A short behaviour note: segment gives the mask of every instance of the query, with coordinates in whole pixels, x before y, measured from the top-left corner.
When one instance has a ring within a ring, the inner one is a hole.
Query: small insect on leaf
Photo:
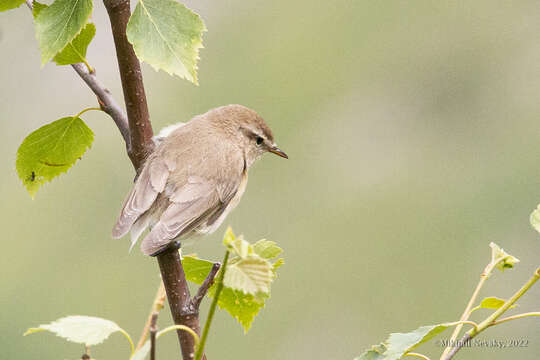
[[[67,171],[86,151],[91,146],[94,136],[93,132],[88,127],[79,117],[65,117],[42,127],[33,132],[25,138],[18,150],[17,155],[16,168],[20,178],[32,197],[45,182],[49,181]]]

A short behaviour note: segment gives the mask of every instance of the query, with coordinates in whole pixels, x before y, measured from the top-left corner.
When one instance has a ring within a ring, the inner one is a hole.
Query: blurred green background
[[[154,130],[224,104],[239,103],[256,109],[271,125],[279,145],[291,156],[289,161],[268,155],[252,169],[248,189],[241,204],[225,221],[252,242],[264,237],[278,242],[285,250],[286,263],[266,305],[247,335],[227,313],[219,312],[208,346],[209,359],[352,359],[366,348],[385,339],[389,333],[409,331],[423,325],[458,319],[489,257],[489,241],[494,241],[522,260],[517,269],[493,275],[482,294],[508,297],[527,280],[539,263],[540,237],[528,224],[528,215],[540,201],[540,3],[536,1],[261,1],[185,1],[187,5],[201,14],[208,28],[201,53],[199,87],[143,66]],[[128,240],[112,240],[109,233],[134,176],[118,131],[108,116],[93,112],[83,116],[97,136],[92,148],[69,173],[46,185],[32,201],[15,174],[16,149],[24,137],[39,126],[96,104],[95,98],[71,69],[48,64],[42,70],[29,11],[23,7],[0,15],[0,142],[2,250],[0,254],[0,347],[4,359],[78,359],[83,349],[47,333],[22,338],[25,329],[68,315],[81,314],[110,318],[138,338],[159,281],[156,261],[136,251],[128,254]],[[464,349],[459,359],[540,359],[540,320],[527,319],[488,330],[482,339],[528,339],[528,347],[515,349]],[[119,101],[122,97],[108,20],[102,3],[96,0],[93,18],[98,30],[87,57]],[[215,261],[222,257],[223,225],[216,233],[184,250]],[[91,353],[97,359],[128,358],[128,345],[120,335],[114,335]],[[175,335],[160,338],[158,358],[174,358],[179,351]],[[519,301],[521,312],[539,310],[540,285]],[[433,357],[443,350],[430,342],[418,350]],[[168,308],[159,319],[161,328],[171,323]]]

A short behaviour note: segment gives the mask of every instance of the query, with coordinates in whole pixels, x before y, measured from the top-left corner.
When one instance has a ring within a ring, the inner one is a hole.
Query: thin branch
[[[126,144],[127,154],[131,153],[129,129],[127,116],[125,113],[112,96],[110,92],[100,81],[97,77],[95,72],[90,72],[83,63],[78,63],[76,64],[72,64],[71,66],[94,93],[96,95],[101,108],[105,112],[111,117],[117,126]],[[26,4],[31,12],[33,9],[33,4],[32,0],[26,0]]]
[[[223,261],[223,265],[217,281],[217,286],[215,294],[211,304],[200,341],[195,354],[195,360],[200,360],[205,358],[204,353],[204,349],[206,341],[213,318],[217,305],[220,294],[223,289],[224,283],[224,279],[226,271],[229,255],[230,254],[228,250],[226,250]]]
[[[441,356],[441,360],[451,360],[455,355],[467,342],[469,340],[475,337],[489,327],[494,325],[497,319],[506,311],[522,296],[540,279],[540,268],[538,268],[530,279],[509,299],[499,308],[483,321],[475,328],[468,331],[449,352],[445,353]],[[451,340],[450,346],[454,345]]]
[[[470,339],[472,338],[470,334],[469,333],[465,333],[461,339],[455,344],[454,345],[446,355],[445,360],[449,360],[453,358],[460,349],[467,344]]]
[[[491,326],[498,325],[498,324],[503,323],[509,321],[515,320],[527,317],[540,316],[540,312],[527,312],[529,313],[524,313],[511,316],[495,321],[489,325]]]
[[[111,117],[117,126],[126,144],[127,154],[131,153],[131,143],[130,134],[127,116],[120,106],[114,99],[111,93],[100,81],[97,77],[95,71],[90,73],[83,63],[72,64],[71,66],[94,93],[97,96],[101,109]]]
[[[162,281],[160,279],[160,284],[151,307],[151,309],[141,335],[137,344],[135,351],[139,350],[143,346],[147,339],[150,329],[154,313],[158,313],[164,306],[166,295],[164,286]]]
[[[130,158],[137,170],[141,167],[147,155],[153,150],[154,144],[152,140],[153,133],[148,110],[140,63],[131,44],[127,41],[126,28],[131,15],[129,0],[105,0],[103,1],[108,13],[115,45],[121,79],[128,118],[131,142],[131,149]]]
[[[199,309],[202,300],[213,283],[216,275],[221,266],[221,263],[214,263],[209,273],[204,281],[199,288],[197,293],[192,299],[192,305],[197,309]]]
[[[157,319],[159,314],[158,312],[154,312],[152,315],[150,327],[150,358],[151,360],[155,360],[156,344],[157,323]]]

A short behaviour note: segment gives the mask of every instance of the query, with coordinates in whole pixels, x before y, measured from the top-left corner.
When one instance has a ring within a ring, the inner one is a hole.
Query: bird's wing
[[[170,203],[150,232],[142,241],[141,250],[147,255],[155,254],[165,247],[174,239],[190,233],[201,226],[205,226],[208,220],[223,211],[235,194],[241,181],[244,167],[243,155],[239,152],[229,152],[227,156],[230,161],[225,162],[230,166],[210,174],[214,175],[205,177],[194,175],[190,175],[185,183],[174,191],[169,197]],[[206,167],[202,166],[195,168],[196,173],[204,173],[208,175],[209,171],[200,171]],[[206,163],[214,164],[216,163],[207,159]],[[216,156],[222,156],[223,153],[215,152]]]
[[[119,217],[113,229],[112,234],[113,238],[119,238],[126,234],[131,229],[133,225],[152,205],[156,199],[159,193],[164,191],[171,169],[170,165],[164,159],[154,156],[150,156],[146,162],[130,193],[125,201]]]

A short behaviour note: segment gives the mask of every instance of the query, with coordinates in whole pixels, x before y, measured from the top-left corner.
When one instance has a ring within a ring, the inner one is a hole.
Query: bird
[[[178,244],[181,239],[186,239],[199,234],[208,234],[213,232],[219,227],[226,217],[238,204],[246,188],[249,168],[265,153],[269,152],[288,159],[288,155],[276,146],[272,132],[263,119],[253,110],[241,105],[234,104],[215,108],[203,114],[194,117],[186,123],[179,123],[165,128],[154,138],[155,148],[147,157],[124,203],[121,211],[112,231],[113,238],[120,238],[131,232],[131,250],[146,229],[150,229],[141,242],[141,250],[145,255],[156,256]]]

